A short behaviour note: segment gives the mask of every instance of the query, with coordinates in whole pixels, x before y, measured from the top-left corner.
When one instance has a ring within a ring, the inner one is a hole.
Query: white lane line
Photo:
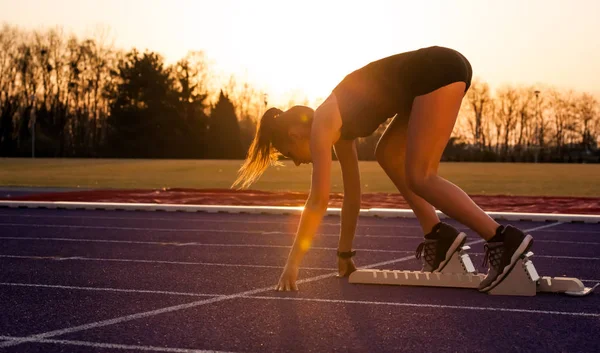
[[[85,287],[77,286],[55,285],[44,284],[22,283],[4,282],[0,282],[0,286],[19,287],[45,288],[52,289],[78,290],[91,291],[113,292],[118,293],[128,293],[151,294],[155,294],[179,296],[204,297],[214,297],[223,296],[223,294],[214,294],[196,293],[178,292],[166,291],[148,290],[126,289],[99,287]]]
[[[279,269],[283,269],[283,266],[267,265],[239,264],[225,263],[199,262],[172,261],[150,260],[137,259],[101,258],[79,257],[63,258],[59,256],[36,256],[14,255],[0,255],[0,258],[21,259],[46,260],[57,261],[71,260],[76,261],[88,261],[111,262],[143,263],[158,264],[190,265],[203,266],[231,267],[240,268],[256,268]],[[335,270],[335,268],[314,267],[301,267],[300,270],[331,271]]]
[[[564,256],[544,255],[535,255],[533,256],[539,258],[558,259],[563,259],[582,260],[590,260],[595,261],[600,260],[600,257],[586,257],[568,256]]]
[[[148,232],[187,233],[193,233],[198,236],[211,235],[215,233],[230,235],[285,236],[293,237],[296,232],[270,231],[227,230],[219,229],[206,229],[184,228],[180,229],[174,228],[154,228],[132,227],[97,226],[75,225],[30,224],[22,223],[0,223],[0,226],[19,227],[48,228],[85,229],[108,230],[119,230],[131,232],[138,231]],[[367,238],[371,239],[375,238],[390,239],[422,239],[422,235],[385,235],[357,234],[354,238]],[[555,240],[545,240],[536,236],[536,243],[554,243],[590,245],[600,245],[600,242],[575,241]],[[335,233],[319,233],[316,237],[326,237],[339,238],[339,234]]]
[[[200,223],[223,223],[225,222],[221,219],[178,218],[176,217],[171,218],[149,217],[125,217],[83,216],[40,215],[0,214],[0,218],[4,217],[25,218],[73,219],[80,219],[113,220],[131,220],[154,221],[167,221],[181,223],[181,222]],[[410,228],[421,229],[420,225],[389,225],[377,224],[359,224],[358,227],[372,227],[377,228],[381,227],[390,228]],[[227,219],[226,223],[257,224],[274,224],[281,225],[281,220],[275,221],[234,220]],[[399,218],[397,219],[389,219],[389,221],[411,223],[415,223],[416,219],[412,218]],[[339,226],[339,222],[335,222],[331,223],[327,222],[323,222],[322,225],[327,226]],[[372,218],[366,218],[361,222],[359,219],[359,223],[368,222],[367,219],[372,221]],[[294,222],[298,221],[300,216],[299,214],[294,217]],[[292,216],[278,215],[278,217],[290,217]],[[199,214],[203,216],[208,216],[209,214]],[[239,214],[228,214],[234,216]],[[382,221],[378,218],[378,222]],[[461,229],[468,229],[466,228],[458,228]],[[209,215],[215,215],[214,213]]]
[[[295,232],[269,231],[254,231],[213,229],[185,228],[181,229],[173,228],[155,228],[133,227],[96,226],[76,225],[39,224],[15,223],[0,223],[0,226],[17,227],[48,228],[84,229],[107,230],[120,230],[132,232],[133,231],[179,233],[193,233],[199,235],[206,235],[203,233],[220,233],[237,235],[238,234],[263,235],[286,235],[291,237],[295,236]],[[367,234],[363,235],[357,234],[356,237],[381,238],[403,238],[422,239],[422,236],[418,235],[371,235]],[[316,236],[334,237],[338,238],[340,234],[328,233],[330,234],[320,233]]]
[[[135,231],[145,231],[168,232],[201,232],[222,233],[226,233],[255,234],[262,234],[262,231],[251,231],[219,229],[183,228],[163,228],[141,227],[127,227],[105,226],[76,225],[54,224],[15,223],[0,223],[0,226],[17,227],[48,228],[57,228],[80,229],[114,230]],[[295,234],[292,232],[279,232],[279,234]],[[269,233],[275,233],[275,231]]]
[[[540,230],[552,227],[563,224],[565,222],[556,222],[554,223],[553,223],[536,227],[528,229],[522,230],[525,232],[531,232]]]
[[[351,300],[323,299],[288,297],[253,296],[245,296],[239,299],[287,300],[292,301],[317,302],[323,303],[352,304],[375,305],[420,308],[449,309],[486,311],[518,313],[539,314],[559,315],[583,317],[600,317],[600,313],[574,312],[550,311],[546,310],[522,309],[495,307],[481,307],[471,306],[449,305],[416,303],[396,302],[363,301]]]
[[[35,237],[0,237],[0,239],[11,240],[58,241],[70,242],[109,243],[145,245],[158,245],[163,246],[167,245],[171,246],[218,247],[249,248],[276,248],[289,249],[292,245],[249,244],[236,244],[214,243],[199,243],[195,242],[191,243],[171,242],[132,241],[121,240],[99,239],[73,238],[57,238],[49,237],[45,238]],[[581,257],[573,256],[551,255],[535,255],[536,258],[570,259],[577,260],[600,260],[600,257]],[[367,249],[359,248],[356,251],[364,252],[387,253],[414,253],[411,250]],[[312,247],[311,250],[336,251],[336,247]],[[476,256],[481,256],[485,254],[481,253],[471,252],[469,255]]]
[[[251,295],[265,292],[273,290],[274,286],[270,286],[229,295],[216,297],[168,307],[119,317],[61,329],[55,330],[20,338],[7,342],[0,343],[0,347],[9,347],[28,342],[34,342],[39,340],[71,333],[83,331],[95,328],[103,327],[134,320],[144,318],[155,316],[161,314],[187,309],[200,306],[232,299],[247,295]],[[330,274],[325,277],[320,276],[311,278],[312,280],[316,280],[333,276],[335,274]]]
[[[246,248],[250,247],[257,248],[282,248],[289,249],[292,245],[249,244],[234,244],[212,243],[191,243],[169,242],[130,241],[120,240],[98,239],[74,238],[56,238],[50,237],[46,238],[36,237],[0,237],[0,239],[11,240],[24,240],[47,241],[83,242],[96,243],[140,244],[145,245],[160,245],[185,246],[212,247],[239,247]],[[412,253],[415,251],[403,250],[364,249],[357,249],[357,251],[366,252],[395,253]],[[337,251],[337,247],[311,247],[311,250],[320,250]]]
[[[208,266],[221,267],[246,268],[282,269],[282,266],[272,265],[245,264],[227,263],[203,262],[172,261],[160,260],[131,259],[113,258],[70,257],[62,257],[58,255],[52,256],[20,255],[16,255],[0,254],[0,259],[4,258],[11,259],[35,260],[52,261],[78,261],[101,262],[134,263],[159,264],[195,266]],[[595,261],[600,260],[600,258],[590,257],[558,256],[546,255],[533,255],[537,258],[559,259],[568,260],[588,260]],[[301,267],[301,270],[314,271],[332,271],[336,268],[330,267]],[[469,253],[474,257],[480,257],[484,255],[483,253]]]
[[[15,227],[54,228],[79,229],[113,230],[155,232],[178,233],[194,233],[198,235],[206,235],[203,233],[221,233],[235,235],[241,234],[258,235],[286,235],[292,237],[296,234],[294,231],[285,232],[283,231],[259,231],[220,229],[190,228],[163,228],[141,227],[92,226],[88,225],[49,224],[22,223],[0,223],[0,226]],[[358,233],[355,237],[360,238],[397,238],[422,239],[422,235],[382,235],[362,234]],[[545,240],[538,235],[535,242],[564,243],[599,245],[599,242],[584,242],[556,240]],[[543,233],[580,233],[585,234],[592,233],[596,233],[600,234],[600,232],[572,231],[548,230]],[[334,233],[320,233],[316,236],[323,237],[333,237],[338,238],[340,234]],[[417,226],[398,226],[397,228],[407,229],[410,228],[421,229]],[[548,226],[541,226],[538,230],[546,229]],[[240,222],[243,223],[253,223],[251,222]],[[363,226],[369,228],[373,226]],[[389,226],[379,226],[383,228]],[[458,227],[457,229],[467,229]],[[227,221],[227,223],[236,223]]]
[[[103,327],[133,320],[155,316],[160,314],[172,312],[191,308],[223,301],[250,295],[262,293],[274,290],[274,285],[229,295],[225,295],[178,305],[124,316],[115,318],[57,330],[50,331],[0,343],[0,348],[18,345],[23,343],[36,341],[66,334],[88,330],[94,328]],[[329,278],[335,276],[338,272],[334,272],[308,278],[297,281],[297,284],[302,284]],[[414,257],[408,256],[400,259],[392,260],[373,264],[365,268],[380,266],[396,262],[405,261]]]
[[[592,231],[584,230],[586,231],[574,230],[549,230],[544,232],[545,233],[572,233],[591,234],[600,234],[600,231]],[[599,227],[596,224],[595,228]]]
[[[124,316],[115,318],[57,330],[42,333],[20,338],[10,341],[0,343],[0,347],[6,347],[13,346],[28,342],[34,342],[56,336],[87,330],[94,328],[103,327],[138,319],[150,317],[165,313],[177,311],[214,303],[237,298],[266,292],[274,290],[274,285],[229,295],[225,295],[178,305]],[[297,284],[308,283],[336,276],[337,272],[333,272],[297,281]],[[371,268],[408,260],[415,256],[408,256],[402,258],[376,263],[363,268]]]
[[[600,242],[596,242],[578,241],[572,241],[552,240],[542,240],[536,237],[535,240],[536,243],[555,243],[564,244],[583,245],[600,245]]]
[[[28,336],[15,341],[4,342],[0,343],[0,348],[18,345],[22,343],[34,341],[76,332],[84,331],[89,329],[108,326],[120,323],[154,316],[162,314],[219,302],[232,299],[263,293],[274,290],[274,285],[270,286],[242,292],[230,295],[216,297],[184,304],[148,311],[90,323],[86,324],[42,333]],[[411,259],[415,256],[407,256],[400,258],[376,263],[362,267],[368,269],[406,261]],[[330,278],[338,274],[336,272],[329,273],[304,279],[297,281],[297,284],[301,284],[318,281],[324,279]],[[543,226],[525,230],[530,231],[551,226],[562,224],[562,222],[557,222],[550,225]],[[483,238],[475,241],[467,243],[466,245],[472,245],[484,242]]]
[[[587,282],[600,283],[600,279],[579,279],[583,282]]]
[[[583,257],[573,256],[551,255],[539,255],[534,253],[533,259],[534,258],[556,259],[569,260],[584,260],[595,261],[600,260],[600,257]],[[470,257],[471,256],[477,257],[484,256],[484,253],[469,253]]]
[[[423,308],[430,308],[487,311],[510,312],[544,314],[556,315],[600,317],[600,313],[570,312],[554,311],[530,309],[520,309],[496,307],[483,307],[435,304],[420,303],[390,302],[352,300],[332,299],[310,298],[285,297],[277,296],[258,296],[250,295],[241,297],[240,299],[282,300],[302,301],[309,302],[326,303],[349,304],[396,306]],[[152,294],[161,294],[178,296],[207,297],[224,296],[221,294],[212,294],[143,290],[90,287],[84,287],[53,285],[18,283],[0,283],[0,285],[6,286],[29,287],[37,287],[59,289],[118,292]]]
[[[210,350],[204,350],[180,348],[159,347],[153,346],[130,345],[107,343],[72,340],[41,339],[31,342],[38,343],[59,344],[64,345],[69,345],[89,347],[97,348],[127,350],[163,352],[182,353],[233,353],[229,352]],[[0,339],[12,341],[18,341],[23,337],[0,336]]]

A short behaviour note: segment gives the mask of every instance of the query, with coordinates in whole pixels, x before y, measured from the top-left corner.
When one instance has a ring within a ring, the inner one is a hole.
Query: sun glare
[[[427,14],[429,18],[437,16],[426,9],[431,5],[409,2],[392,3],[385,2],[372,6],[366,11],[363,2],[309,1],[305,3],[274,1],[264,1],[258,4],[247,2],[236,2],[229,14],[233,19],[220,34],[223,44],[217,53],[219,65],[226,71],[233,72],[257,83],[268,92],[272,103],[287,104],[288,100],[307,100],[312,103],[326,98],[335,86],[347,74],[374,60],[393,54],[427,45],[431,33],[437,29],[430,26],[421,26],[417,20],[420,14]],[[388,19],[389,12],[398,12],[398,21],[381,21],[381,14],[385,13]],[[236,46],[226,46],[227,42],[235,42]]]

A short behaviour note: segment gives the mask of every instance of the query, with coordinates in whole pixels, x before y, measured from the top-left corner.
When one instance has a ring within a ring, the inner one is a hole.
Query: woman
[[[297,290],[296,282],[300,263],[327,209],[330,188],[331,150],[333,145],[342,170],[344,189],[338,257],[339,275],[347,276],[356,269],[352,259],[355,254],[352,247],[360,206],[360,186],[357,154],[354,139],[372,134],[380,124],[394,117],[377,144],[375,158],[413,210],[423,230],[424,240],[417,249],[417,258],[422,258],[423,271],[441,272],[453,255],[466,242],[466,235],[448,224],[440,222],[436,209],[467,226],[486,240],[484,266],[489,262],[489,271],[478,290],[486,292],[498,285],[508,274],[521,256],[529,250],[533,243],[532,237],[511,226],[501,226],[477,206],[460,188],[437,175],[439,163],[454,126],[462,100],[471,83],[472,69],[467,59],[455,50],[434,46],[391,56],[371,63],[345,77],[328,98],[314,111],[309,107],[295,106],[285,112],[275,108],[269,109],[260,120],[256,135],[234,185],[248,186],[257,179],[270,164],[277,163],[278,153],[288,157],[297,165],[313,162],[313,170],[310,194],[303,210],[294,243],[276,289],[282,291]]]

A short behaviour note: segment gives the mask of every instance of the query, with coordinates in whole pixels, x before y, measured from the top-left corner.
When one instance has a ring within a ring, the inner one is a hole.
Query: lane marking
[[[109,292],[122,293],[154,294],[180,296],[203,297],[214,297],[223,296],[223,294],[190,293],[184,292],[163,291],[151,290],[126,289],[99,287],[84,287],[78,286],[56,285],[43,284],[23,283],[4,282],[0,282],[0,286],[23,287],[43,288],[54,289],[76,290]]]
[[[96,216],[89,216],[83,217],[79,216],[51,215],[29,215],[0,213],[0,217],[31,218],[47,218],[54,219],[58,218],[71,219],[76,219],[81,220],[82,218],[87,219],[110,220],[125,220],[160,221],[183,222],[181,221],[196,223],[223,223],[223,219],[213,219],[181,218],[139,217],[118,217]],[[375,224],[360,224],[359,227],[371,227],[412,228],[421,229],[420,225],[388,225],[376,224],[374,222],[380,223],[382,219],[377,219],[377,221],[370,217],[360,216],[364,223],[371,221]],[[276,224],[281,225],[281,221],[228,220],[227,223],[258,224]],[[417,218],[392,218],[388,221],[402,222],[402,221],[414,223]],[[338,226],[340,222],[323,222],[322,225],[329,226]],[[202,216],[217,215],[214,213],[201,213],[197,213]],[[283,218],[288,217],[293,217],[290,215],[269,215]],[[301,214],[295,215],[294,222],[297,222]],[[240,214],[243,216],[248,216],[251,214]],[[241,215],[239,214],[227,214],[228,216],[233,215]],[[461,229],[469,229],[463,226]]]
[[[51,260],[55,261],[68,260],[92,261],[121,262],[139,263],[162,264],[187,265],[210,266],[235,267],[239,267],[277,269],[283,269],[283,266],[269,265],[238,264],[224,263],[198,262],[172,261],[151,260],[135,259],[121,259],[99,258],[81,257],[63,258],[56,256],[36,256],[14,255],[0,255],[0,258],[25,259],[42,260]],[[311,270],[320,271],[318,270],[331,271],[336,270],[335,268],[315,267],[301,267],[300,270]]]
[[[172,233],[194,233],[200,235],[206,235],[203,233],[221,233],[235,235],[241,234],[258,235],[285,235],[293,237],[295,234],[294,230],[290,232],[278,231],[259,231],[239,230],[217,229],[187,228],[162,228],[140,227],[126,227],[104,226],[57,224],[15,223],[0,223],[0,226],[15,227],[54,228],[81,229],[113,230],[134,231],[148,231]],[[385,235],[357,234],[354,238],[393,238],[422,239],[422,235]],[[540,239],[539,237],[544,235],[536,235],[536,242],[563,243],[599,245],[600,242],[585,242]],[[592,234],[600,234],[600,232],[586,231],[548,230],[544,233],[569,233]],[[420,229],[420,226],[383,226],[379,225],[378,227],[393,228],[400,228],[404,229],[411,228]],[[340,234],[334,233],[320,233],[315,236],[322,237],[333,237],[338,238]],[[458,227],[459,230],[469,230],[466,228]],[[541,226],[540,230],[547,228],[546,226]],[[339,226],[339,222],[331,225]],[[253,223],[251,222],[237,222],[240,223]],[[376,226],[363,226],[367,228]],[[227,223],[237,223],[228,221]],[[254,222],[258,224],[263,222]]]
[[[120,323],[154,316],[162,314],[191,308],[223,301],[262,293],[274,290],[275,284],[270,286],[242,292],[230,295],[216,297],[168,307],[119,317],[61,329],[46,332],[32,335],[12,341],[4,342],[0,343],[0,347],[7,347],[17,345],[34,340],[44,339],[71,333],[83,331],[95,328],[108,326]],[[378,267],[413,259],[414,255],[376,263],[362,267],[366,269]],[[329,273],[304,279],[297,281],[298,285],[317,281],[335,276],[338,272]],[[557,222],[550,225],[543,226],[525,230],[527,232],[561,224],[563,222]],[[466,243],[466,245],[472,245],[484,242],[483,238],[472,242]]]
[[[553,255],[541,255],[534,253],[533,259],[541,258],[554,259],[575,260],[588,260],[593,261],[600,260],[600,257],[583,257],[573,256]],[[478,257],[484,256],[484,253],[480,253],[471,252],[467,253],[471,256]]]
[[[245,264],[229,263],[201,262],[174,261],[137,259],[107,258],[75,257],[63,257],[56,255],[43,256],[29,255],[18,255],[0,254],[0,259],[4,258],[9,259],[35,260],[54,261],[78,261],[101,262],[134,263],[159,264],[194,266],[208,266],[221,267],[244,268],[280,269],[282,269],[282,266],[274,265]],[[541,258],[565,260],[569,260],[598,261],[600,258],[592,257],[559,256],[547,255],[534,255],[535,258]],[[333,271],[337,269],[331,267],[301,267],[300,270],[309,271]],[[469,253],[474,257],[480,257],[484,255],[483,253]]]
[[[151,231],[155,232],[178,233],[194,233],[204,235],[203,233],[245,234],[256,235],[287,235],[291,237],[295,236],[295,232],[269,231],[251,231],[235,230],[187,228],[183,229],[171,228],[154,228],[132,227],[97,226],[75,225],[45,224],[10,223],[0,223],[0,226],[19,227],[48,228],[86,229],[107,230],[140,231],[148,232]],[[364,235],[356,235],[356,237],[381,238],[405,238],[422,239],[422,236],[410,235],[372,235],[366,234]],[[338,238],[340,234],[328,233],[320,233],[315,236],[335,237]]]
[[[29,341],[33,343],[44,343],[66,345],[82,346],[87,347],[111,349],[128,350],[164,352],[183,353],[234,353],[232,352],[219,351],[211,350],[204,350],[180,348],[174,348],[150,346],[131,345],[108,343],[94,342],[74,340],[39,339],[41,340]],[[1,339],[12,341],[18,341],[22,337],[0,336]]]
[[[47,241],[83,242],[96,243],[116,243],[120,244],[153,245],[191,246],[206,247],[237,247],[272,248],[281,248],[290,249],[291,245],[250,244],[235,244],[213,243],[191,243],[169,242],[132,241],[122,240],[97,239],[75,238],[54,238],[50,237],[46,238],[36,237],[0,237],[0,239],[11,240],[24,240]],[[369,252],[392,253],[415,253],[411,250],[394,250],[372,249],[357,249],[357,251]],[[320,250],[337,251],[337,247],[311,247],[311,250]]]
[[[596,242],[578,241],[573,241],[553,240],[541,240],[537,238],[535,238],[535,242],[538,243],[557,243],[564,244],[583,245],[600,245],[600,242]]]
[[[593,231],[585,230],[561,230],[549,230],[544,232],[551,233],[573,233],[592,234],[600,234],[600,231],[591,230]],[[593,228],[597,228],[597,224],[596,226]]]
[[[451,305],[431,304],[417,303],[395,302],[363,301],[355,300],[322,299],[314,298],[281,297],[259,296],[245,296],[240,299],[284,300],[327,303],[346,304],[378,305],[385,306],[409,307],[418,308],[451,309],[466,310],[488,311],[501,312],[540,314],[559,315],[583,317],[600,317],[600,313],[572,312],[550,311],[546,310],[526,309],[505,308],[497,307],[483,307],[469,306]]]
[[[275,296],[260,296],[250,295],[241,297],[241,299],[280,300],[285,300],[309,302],[324,303],[349,304],[372,305],[393,306],[423,308],[451,309],[464,310],[493,311],[557,315],[595,317],[600,317],[600,313],[572,312],[555,311],[532,309],[521,309],[497,307],[484,307],[453,305],[418,303],[369,301],[334,299],[310,298],[285,297]],[[202,297],[212,297],[225,296],[222,294],[211,294],[161,291],[147,290],[125,289],[68,286],[56,285],[16,283],[0,283],[0,285],[6,286],[27,287],[36,287],[58,289],[118,292],[148,294],[159,294],[179,296]]]

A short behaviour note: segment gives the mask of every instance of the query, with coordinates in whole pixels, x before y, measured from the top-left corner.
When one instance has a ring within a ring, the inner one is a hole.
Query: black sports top
[[[452,49],[435,46],[398,54],[375,61],[347,75],[333,90],[337,100],[342,119],[341,138],[348,140],[371,135],[381,124],[396,114],[408,118],[415,97],[431,92],[450,83],[463,81],[467,84],[465,91],[470,87],[472,72],[471,65],[463,55]]]

